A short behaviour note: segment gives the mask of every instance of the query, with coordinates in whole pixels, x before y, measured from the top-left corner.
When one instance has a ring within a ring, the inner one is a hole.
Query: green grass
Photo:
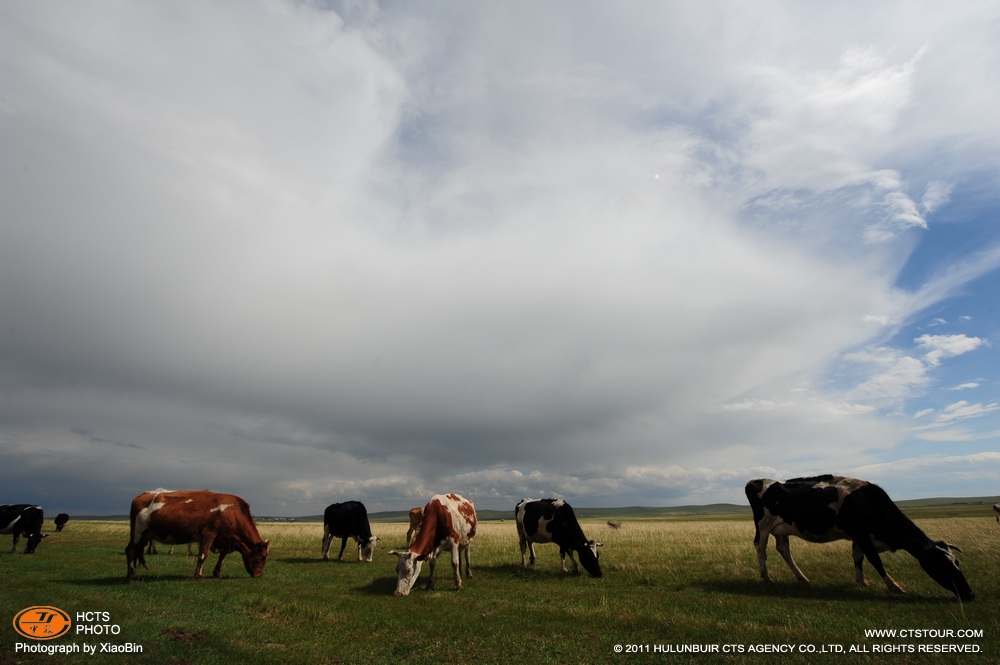
[[[760,583],[752,546],[753,526],[749,518],[733,516],[689,516],[667,519],[620,519],[619,530],[596,518],[583,522],[587,535],[603,542],[601,579],[560,574],[556,547],[538,546],[539,560],[534,570],[522,570],[513,522],[483,522],[472,550],[473,577],[459,593],[452,591],[450,560],[438,565],[437,591],[423,591],[428,566],[410,597],[395,598],[394,558],[385,553],[403,544],[406,523],[379,523],[373,529],[382,539],[373,564],[357,563],[352,540],[342,563],[320,561],[321,524],[313,523],[262,523],[259,530],[273,545],[263,578],[250,579],[237,554],[227,558],[221,579],[193,580],[194,559],[182,552],[149,556],[137,582],[125,585],[126,522],[76,521],[45,539],[34,556],[0,554],[1,595],[0,664],[53,662],[191,664],[232,663],[455,663],[714,662],[809,663],[821,660],[855,663],[994,663],[1000,656],[1000,581],[1000,529],[991,516],[934,506],[932,517],[908,510],[930,536],[959,544],[963,569],[978,598],[964,605],[934,583],[907,553],[883,554],[888,571],[909,593],[891,595],[867,564],[870,587],[855,586],[848,542],[818,545],[792,540],[794,557],[813,583],[799,585],[771,547],[768,555],[773,584]],[[68,636],[55,643],[139,643],[143,654],[58,657],[15,654],[11,620],[18,611],[32,605],[53,605],[69,612],[106,611],[122,633],[112,637]],[[828,645],[947,644],[978,644],[980,654],[851,654],[818,656],[801,654],[615,654],[614,645],[738,644],[745,649],[758,644]],[[865,629],[982,629],[983,637],[960,639],[866,639]]]

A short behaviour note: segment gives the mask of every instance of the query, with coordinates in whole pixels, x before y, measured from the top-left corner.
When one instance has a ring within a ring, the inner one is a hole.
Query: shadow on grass
[[[369,583],[362,586],[354,587],[355,590],[368,595],[377,596],[392,596],[396,589],[397,577],[379,577],[372,580]],[[418,584],[414,586],[413,594],[418,588],[422,591],[425,580],[418,580]]]
[[[287,558],[275,559],[283,563],[298,564],[326,564],[328,565],[340,563],[342,564],[347,562],[342,561],[338,562],[337,560],[333,559],[329,561],[325,561],[320,557],[285,557]]]
[[[874,586],[863,589],[856,586],[817,586],[795,582],[788,583],[780,582],[765,583],[758,580],[696,581],[689,585],[703,590],[709,593],[780,599],[784,598],[827,603],[833,601],[853,602],[858,601],[911,605],[918,604],[945,606],[958,602],[955,597],[892,593]]]
[[[84,579],[64,579],[56,581],[73,586],[88,586],[92,587],[125,585],[126,581],[124,576],[115,576],[113,577],[107,577]],[[157,575],[139,576],[130,582],[131,585],[151,583],[167,582],[176,583],[177,580],[194,580],[193,575],[186,575],[169,574],[165,575]]]

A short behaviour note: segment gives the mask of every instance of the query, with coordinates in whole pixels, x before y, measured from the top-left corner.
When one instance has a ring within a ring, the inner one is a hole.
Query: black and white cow
[[[584,534],[570,505],[561,499],[522,499],[515,507],[516,524],[522,558],[522,566],[526,566],[525,559],[526,550],[530,551],[530,564],[534,566],[536,559],[534,544],[555,542],[560,548],[561,572],[567,572],[565,558],[568,553],[575,575],[579,572],[574,552],[579,556],[580,562],[591,576],[602,577],[602,572],[599,563],[599,554],[598,549],[602,544],[588,539]]]
[[[69,520],[69,515],[65,513],[59,513],[54,520],[57,532],[61,532]]]
[[[354,538],[358,544],[358,561],[371,562],[378,538],[372,535],[366,508],[361,502],[355,501],[330,504],[326,509],[324,515],[324,533],[322,547],[324,561],[329,561],[329,552],[332,541],[336,537],[342,538],[342,545],[337,559],[341,560],[349,538]]]
[[[853,541],[853,556],[857,583],[867,585],[861,565],[866,557],[882,578],[890,591],[903,593],[902,589],[885,571],[878,552],[904,550],[916,558],[925,572],[940,585],[966,602],[975,598],[952,552],[959,549],[943,541],[933,541],[903,513],[880,487],[860,479],[829,475],[797,478],[782,482],[769,479],[755,479],[747,483],[745,492],[752,509],[755,526],[755,545],[762,580],[770,581],[766,565],[766,548],[769,536],[774,535],[777,549],[799,581],[809,581],[794,562],[790,553],[789,536],[796,536],[812,542],[829,542],[844,539]]]
[[[21,535],[27,538],[24,554],[32,554],[42,539],[48,535],[41,532],[44,518],[42,506],[27,504],[17,504],[13,505],[0,505],[0,534],[13,534],[12,553],[16,551],[16,546]]]

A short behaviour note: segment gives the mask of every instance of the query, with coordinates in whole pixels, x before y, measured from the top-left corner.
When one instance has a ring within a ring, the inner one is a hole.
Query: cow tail
[[[751,507],[755,527],[754,544],[759,544],[760,540],[760,522],[764,515],[764,508],[761,496],[763,489],[763,480],[759,479],[755,479],[748,482],[745,487],[745,494]]]

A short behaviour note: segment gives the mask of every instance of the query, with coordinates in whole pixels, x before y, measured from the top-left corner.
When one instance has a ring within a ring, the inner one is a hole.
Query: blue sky
[[[441,491],[460,491],[482,508],[509,509],[522,497],[558,496],[582,506],[742,502],[747,479],[833,472],[877,481],[895,497],[1000,495],[1000,389],[998,385],[1000,210],[1000,10],[995,3],[701,3],[344,3],[261,2],[10,4],[0,10],[0,466],[10,470],[0,501],[42,503],[49,512],[120,514],[143,489],[204,487],[242,494],[258,514],[315,515],[334,500],[361,499],[373,510],[406,509]]]

